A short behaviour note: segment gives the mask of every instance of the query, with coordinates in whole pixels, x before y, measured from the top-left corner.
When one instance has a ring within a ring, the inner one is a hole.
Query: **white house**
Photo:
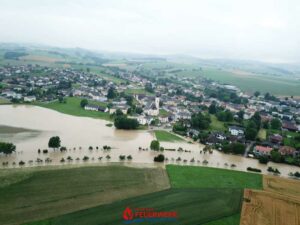
[[[236,136],[245,134],[244,133],[244,129],[240,127],[236,126],[230,126],[229,129],[229,133],[230,131],[231,135]]]
[[[34,96],[24,96],[24,102],[31,102],[36,101],[36,97]]]

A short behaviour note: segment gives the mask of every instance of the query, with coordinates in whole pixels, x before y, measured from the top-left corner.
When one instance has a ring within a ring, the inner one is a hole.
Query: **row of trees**
[[[137,120],[136,119],[128,118],[124,115],[120,115],[115,118],[114,125],[117,129],[127,129],[125,130],[137,129],[139,126],[139,124]]]

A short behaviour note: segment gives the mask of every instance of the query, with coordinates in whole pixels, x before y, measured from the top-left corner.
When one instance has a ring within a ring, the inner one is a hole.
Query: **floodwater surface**
[[[64,114],[48,109],[36,106],[20,105],[4,105],[0,107],[0,141],[11,142],[15,144],[17,148],[16,152],[8,156],[0,155],[0,163],[8,162],[8,167],[19,167],[18,163],[22,160],[26,163],[25,166],[45,165],[45,162],[41,163],[36,162],[37,158],[44,160],[49,157],[52,160],[51,165],[62,165],[61,158],[65,159],[64,164],[97,163],[120,162],[119,155],[132,156],[132,160],[125,160],[127,164],[146,165],[154,165],[153,158],[159,153],[157,152],[148,150],[151,141],[155,138],[152,131],[144,130],[134,130],[130,131],[122,130],[118,130],[113,127],[105,126],[108,122],[103,120],[84,117],[78,117]],[[298,167],[281,164],[276,164],[271,162],[266,165],[262,165],[257,160],[234,155],[224,154],[215,149],[212,154],[206,153],[200,153],[204,146],[198,143],[178,142],[161,142],[161,146],[167,149],[175,149],[175,151],[165,150],[163,154],[169,159],[166,163],[186,165],[195,165],[203,166],[203,160],[209,161],[207,166],[225,168],[245,171],[247,167],[261,168],[264,174],[268,166],[272,166],[278,168],[283,176],[287,176],[289,172],[294,172],[299,171]],[[48,141],[51,136],[59,136],[62,142],[61,145],[67,147],[67,151],[62,152],[48,148]],[[48,154],[38,153],[38,149],[49,149]],[[111,151],[105,151],[101,148],[105,145],[111,146]],[[187,151],[180,152],[176,150],[180,147]],[[86,162],[82,160],[84,156],[90,157]],[[67,161],[69,155],[73,160]],[[89,150],[90,145],[94,150]],[[105,159],[108,154],[110,159]],[[180,161],[176,160],[180,157]]]

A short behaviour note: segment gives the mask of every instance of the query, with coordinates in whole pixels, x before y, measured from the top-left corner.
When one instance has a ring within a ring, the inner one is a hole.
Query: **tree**
[[[283,159],[280,153],[281,152],[279,152],[276,150],[272,150],[271,153],[271,159],[274,163],[275,162],[279,163],[283,161]]]
[[[245,148],[245,145],[237,142],[235,143],[228,144],[223,146],[223,151],[226,153],[230,153],[230,152],[234,154],[244,154],[246,146]]]
[[[154,157],[154,161],[157,162],[164,162],[165,157],[164,156],[163,154],[159,154],[158,156]]]
[[[115,113],[115,114],[118,118],[118,116],[123,116],[124,115],[121,109],[117,109]]]
[[[114,88],[112,87],[110,87],[108,91],[107,96],[108,99],[112,99],[116,97],[117,95]]]
[[[149,81],[147,84],[146,82],[145,89],[146,91],[152,93],[154,93],[154,89],[151,83]]]
[[[0,153],[9,154],[10,154],[16,150],[16,146],[14,144],[10,143],[0,142]]]
[[[88,100],[86,99],[82,99],[80,103],[80,105],[83,109],[87,104],[88,106]]]
[[[256,113],[252,116],[251,120],[256,124],[256,129],[259,130],[261,125],[261,117],[259,113],[260,112],[254,112]]]
[[[61,146],[61,142],[60,137],[56,136],[54,136],[50,138],[48,143],[48,147],[51,148],[59,148]]]
[[[155,140],[153,140],[152,142],[151,140],[150,149],[152,150],[159,151],[160,147],[160,145],[159,141]]]
[[[260,94],[259,90],[258,92],[257,90],[254,94],[255,97],[258,97]]]
[[[279,130],[281,128],[281,124],[282,125],[280,120],[276,118],[275,118],[271,120],[271,128],[277,130]]]
[[[239,118],[239,119],[243,119],[244,117],[245,112],[242,110],[240,110],[237,114]]]
[[[269,162],[269,158],[266,156],[261,156],[258,158],[259,162],[259,163],[266,164]]]
[[[143,109],[140,107],[136,107],[135,112],[138,114],[142,114],[143,113]]]
[[[215,103],[213,102],[209,107],[208,111],[209,111],[210,114],[215,114],[217,112],[217,108]]]
[[[191,125],[193,128],[200,129],[207,129],[209,126],[211,121],[209,115],[204,115],[200,112],[197,114],[193,114],[191,120]]]
[[[248,124],[245,131],[245,136],[247,140],[255,140],[256,137],[258,132],[256,126],[255,122],[251,120],[248,123]]]
[[[137,129],[139,125],[138,121],[135,119],[128,118],[125,116],[119,116],[115,118],[114,125],[117,129],[124,129],[126,130]]]

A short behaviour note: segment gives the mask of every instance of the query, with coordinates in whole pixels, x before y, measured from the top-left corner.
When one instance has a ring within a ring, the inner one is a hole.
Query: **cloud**
[[[263,1],[256,0],[248,1],[228,0],[224,1],[212,0],[117,0],[104,1],[90,0],[67,0],[61,1],[57,0],[47,1],[29,0],[25,1],[9,0],[0,0],[0,25],[1,29],[0,41],[23,42],[33,42],[54,45],[64,47],[80,47],[98,50],[123,51],[157,54],[188,54],[203,57],[252,59],[266,60],[281,59],[285,61],[293,61],[298,60],[300,53],[300,2],[292,0],[284,1],[267,0]]]

